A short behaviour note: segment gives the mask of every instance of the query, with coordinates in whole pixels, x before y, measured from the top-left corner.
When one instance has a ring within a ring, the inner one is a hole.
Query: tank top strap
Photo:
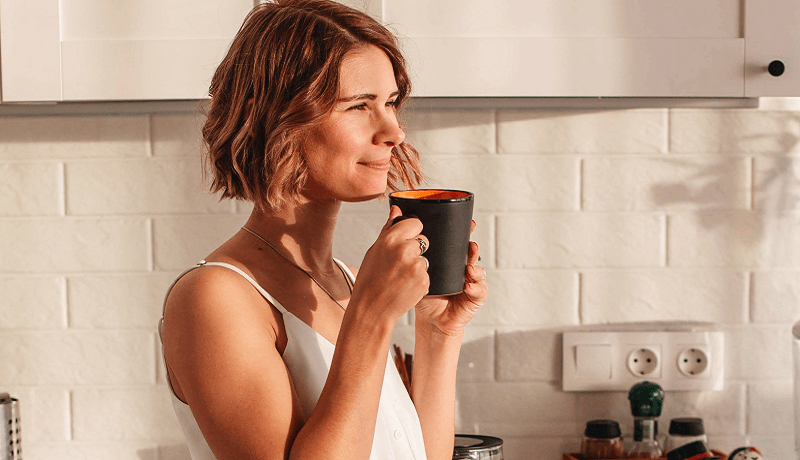
[[[198,267],[205,266],[218,266],[227,268],[239,274],[245,279],[268,301],[283,314],[287,314],[287,310],[272,296],[264,289],[249,275],[239,268],[231,264],[223,262],[207,262],[204,260],[198,263]]]
[[[174,286],[186,273],[199,267],[206,266],[220,266],[231,270],[237,273],[244,278],[268,301],[283,314],[287,313],[285,307],[264,289],[249,275],[239,268],[231,264],[223,262],[209,262],[202,260],[194,266],[186,270],[177,277],[167,291],[165,295],[165,300],[164,304],[166,304],[166,299]],[[333,259],[342,269],[350,279],[351,283],[355,283],[355,276],[346,264],[337,259]],[[163,320],[163,312],[162,317],[159,323],[159,333],[161,328]]]
[[[355,283],[355,276],[346,264],[339,260],[335,258],[334,259],[334,260],[343,270],[349,278],[352,285]]]

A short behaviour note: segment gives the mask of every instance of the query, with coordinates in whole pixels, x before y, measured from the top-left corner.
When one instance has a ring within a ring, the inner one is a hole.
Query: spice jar
[[[581,447],[581,454],[584,459],[612,459],[624,457],[624,450],[620,427],[617,421],[611,420],[590,420],[586,425]]]
[[[634,421],[634,432],[633,437],[634,443],[629,450],[628,457],[635,458],[656,459],[662,457],[662,450],[657,440],[658,428],[658,418],[661,414],[665,393],[661,386],[653,382],[643,381],[632,386],[628,396]]]
[[[707,444],[707,438],[705,433],[702,419],[693,417],[671,418],[669,432],[665,446],[667,451],[672,450],[695,441],[701,441]]]
[[[695,441],[671,450],[667,454],[668,460],[699,460],[703,459],[712,460],[719,460],[720,457],[711,452],[703,441]]]

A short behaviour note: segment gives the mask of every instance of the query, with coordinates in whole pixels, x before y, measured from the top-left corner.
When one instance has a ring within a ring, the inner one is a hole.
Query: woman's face
[[[313,201],[337,200],[342,201],[363,201],[382,195],[386,189],[392,148],[404,141],[405,134],[399,127],[396,115],[396,103],[398,91],[391,62],[385,53],[377,47],[369,45],[350,52],[345,56],[340,68],[339,94],[332,112],[322,124],[309,135],[304,146],[304,158],[308,167],[308,180],[304,195]]]

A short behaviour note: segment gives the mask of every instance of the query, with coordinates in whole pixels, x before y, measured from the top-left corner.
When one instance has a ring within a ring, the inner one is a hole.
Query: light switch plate
[[[597,380],[602,381],[611,379],[612,373],[612,365],[611,346],[607,344],[596,345],[594,344],[577,344],[575,348],[575,364],[577,371],[577,378],[582,379]]]
[[[635,383],[646,380],[657,383],[666,391],[722,390],[724,382],[724,335],[722,331],[634,331],[563,332],[563,391],[627,391]]]

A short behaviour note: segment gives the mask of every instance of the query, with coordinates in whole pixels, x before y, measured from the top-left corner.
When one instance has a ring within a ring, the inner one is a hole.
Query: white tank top
[[[237,267],[224,263],[201,261],[198,266],[207,265],[222,266],[237,272],[253,285],[263,297],[282,313],[288,341],[282,358],[290,371],[306,420],[315,407],[328,375],[335,348],[329,341],[287,310],[252,278]],[[417,413],[390,355],[387,362],[380,399],[370,460],[426,460],[421,428]],[[187,442],[192,460],[216,460],[203,436],[189,407],[176,396],[170,387],[172,405]],[[355,277],[345,264],[336,260],[353,282]]]

